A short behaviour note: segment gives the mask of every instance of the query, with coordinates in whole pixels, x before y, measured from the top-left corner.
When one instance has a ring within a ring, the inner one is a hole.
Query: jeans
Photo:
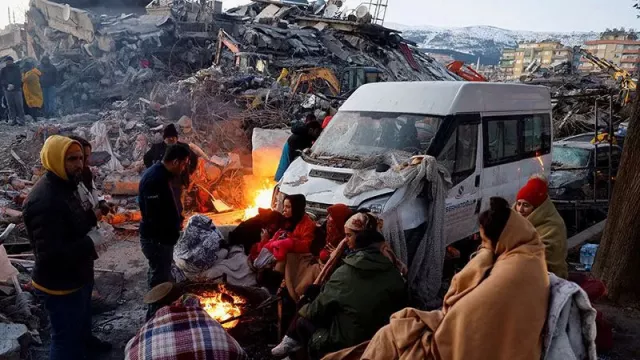
[[[8,108],[9,120],[11,123],[16,122],[21,125],[24,125],[25,121],[24,119],[25,115],[24,110],[24,104],[23,95],[21,90],[17,90],[11,91],[5,90],[4,94],[7,102]]]
[[[37,295],[44,303],[44,307],[48,313],[51,325],[51,331],[50,360],[82,360],[87,356],[86,351],[85,344],[91,336],[91,330],[92,326],[91,317],[91,296],[93,289],[93,282],[70,294],[61,296],[55,295],[50,295],[37,290]]]
[[[43,87],[42,89],[43,93],[44,109],[45,116],[50,117],[54,117],[56,110],[56,86],[50,86],[48,87]]]
[[[173,281],[171,270],[172,268],[173,255],[174,245],[169,245],[161,244],[153,240],[141,238],[141,242],[142,252],[149,262],[148,279],[149,290],[162,283]],[[149,304],[147,311],[147,320],[153,317],[158,308],[156,304]]]

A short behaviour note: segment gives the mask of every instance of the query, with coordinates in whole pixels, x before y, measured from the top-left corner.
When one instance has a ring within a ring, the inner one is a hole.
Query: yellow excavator
[[[631,100],[631,93],[636,91],[637,87],[637,82],[628,71],[619,67],[607,60],[598,57],[583,49],[579,49],[580,54],[590,62],[598,67],[603,71],[611,75],[614,79],[620,83],[622,95],[623,104],[628,104]]]
[[[294,70],[291,75],[288,69],[283,69],[277,81],[282,84],[290,79],[291,93],[321,93],[336,97],[342,97],[347,96],[364,84],[378,82],[382,81],[382,71],[374,67],[346,67],[340,74],[339,79],[330,68],[319,67]]]

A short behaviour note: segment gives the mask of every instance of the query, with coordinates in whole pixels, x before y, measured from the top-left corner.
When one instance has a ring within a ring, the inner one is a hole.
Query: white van
[[[374,190],[349,199],[342,192],[357,163],[370,156],[395,151],[432,155],[449,170],[453,183],[446,200],[445,231],[447,245],[478,232],[477,215],[486,208],[490,197],[501,196],[513,203],[517,192],[533,174],[550,174],[552,134],[550,93],[547,87],[515,84],[468,82],[440,82],[394,82],[367,84],[359,88],[342,106],[312,148],[292,163],[274,192],[274,206],[279,207],[284,194],[304,194],[307,199],[309,212],[321,217],[326,216],[326,208],[332,204],[343,203],[354,209],[367,208],[376,213],[384,213],[386,203],[393,193],[392,189]],[[402,227],[406,235],[420,231],[426,220],[425,200],[418,198],[399,207]]]

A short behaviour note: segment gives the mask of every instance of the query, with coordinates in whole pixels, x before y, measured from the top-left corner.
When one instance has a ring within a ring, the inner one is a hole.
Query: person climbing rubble
[[[563,219],[556,209],[548,194],[548,185],[546,179],[540,176],[534,176],[518,192],[516,198],[516,202],[513,206],[514,210],[527,219],[536,229],[542,240],[545,245],[545,255],[548,271],[553,273],[559,277],[565,279],[568,277],[568,266],[566,261],[567,255],[567,230]]]
[[[91,334],[91,296],[94,284],[94,262],[98,257],[95,248],[104,242],[103,238],[94,228],[97,223],[95,211],[85,209],[76,194],[78,184],[82,181],[83,159],[83,150],[81,144],[67,137],[55,135],[48,137],[39,155],[46,172],[35,185],[25,201],[23,214],[25,226],[35,255],[35,265],[32,276],[32,284],[48,312],[51,325],[51,337],[50,360],[80,360],[85,358],[90,351],[109,351],[111,346]]]
[[[150,290],[157,285],[172,280],[171,269],[174,247],[180,235],[183,219],[171,187],[174,178],[180,178],[187,168],[189,163],[190,150],[186,145],[177,144],[168,146],[162,161],[151,166],[144,174],[139,185],[139,202],[142,218],[140,225],[140,238],[142,251],[149,262],[148,283]],[[147,312],[147,319],[151,319],[157,308],[150,305]]]
[[[44,116],[51,117],[55,116],[56,111],[57,93],[56,95],[57,75],[57,69],[51,62],[49,57],[45,55],[41,59],[39,69],[41,73],[40,81],[43,93],[44,109]]]
[[[22,126],[25,124],[24,115],[24,109],[22,89],[22,77],[20,69],[18,65],[14,63],[14,59],[9,56],[5,58],[6,66],[0,70],[0,85],[4,93],[4,97],[7,104],[9,121],[10,125],[18,125]]]
[[[27,107],[27,113],[35,119],[42,116],[43,98],[43,94],[40,82],[40,77],[42,74],[32,63],[26,62],[24,66],[23,83],[23,89],[24,97]]]
[[[162,161],[168,146],[178,144],[186,147],[190,150],[188,172],[184,172],[180,177],[172,178],[172,189],[176,203],[178,206],[179,213],[182,214],[183,209],[182,200],[182,192],[183,188],[188,186],[190,182],[189,177],[197,168],[198,162],[198,156],[189,148],[188,144],[179,141],[179,136],[175,124],[168,124],[163,131],[163,141],[152,145],[143,158],[144,164],[147,169],[151,168],[153,165]]]

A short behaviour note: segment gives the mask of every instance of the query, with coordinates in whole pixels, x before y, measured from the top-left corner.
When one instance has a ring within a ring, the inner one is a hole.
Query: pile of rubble
[[[563,63],[548,69],[540,69],[520,79],[523,83],[535,85],[543,85],[550,88],[553,105],[554,138],[561,138],[588,132],[594,132],[594,125],[603,130],[608,128],[610,117],[614,128],[623,121],[628,121],[629,114],[624,103],[624,96],[621,90],[619,83],[615,81],[611,75],[598,73],[584,74],[574,72],[568,63]]]

